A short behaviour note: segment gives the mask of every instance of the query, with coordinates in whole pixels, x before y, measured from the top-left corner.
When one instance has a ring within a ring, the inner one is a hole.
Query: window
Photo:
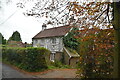
[[[38,40],[36,39],[35,38],[34,43],[38,43]]]
[[[41,39],[41,43],[45,44],[43,43],[45,43],[45,39]]]
[[[40,47],[44,47],[44,45],[40,45]]]
[[[56,38],[52,38],[52,43],[56,44],[54,43],[56,43]]]
[[[50,60],[54,62],[55,58],[55,53],[51,53],[50,56]]]

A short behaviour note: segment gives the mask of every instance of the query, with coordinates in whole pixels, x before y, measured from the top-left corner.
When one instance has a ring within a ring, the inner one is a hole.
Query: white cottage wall
[[[62,37],[52,37],[48,38],[44,38],[38,39],[33,39],[33,47],[42,47],[46,48],[52,52],[55,52],[53,53],[58,52],[63,52],[63,42]]]

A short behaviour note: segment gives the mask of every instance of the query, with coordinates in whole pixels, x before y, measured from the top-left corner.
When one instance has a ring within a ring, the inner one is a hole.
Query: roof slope
[[[80,57],[80,56],[77,52],[73,53],[74,52],[68,51],[70,50],[65,47],[63,48],[66,53],[71,57]]]
[[[32,38],[34,39],[38,39],[41,38],[52,37],[63,36],[68,32],[70,31],[71,27],[67,25],[68,26],[62,26],[48,29],[46,29],[40,32],[36,35]]]

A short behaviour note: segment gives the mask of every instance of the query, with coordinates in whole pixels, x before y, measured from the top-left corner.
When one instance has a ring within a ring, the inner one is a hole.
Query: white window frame
[[[50,54],[50,60],[54,62],[55,60],[55,52],[54,52]]]

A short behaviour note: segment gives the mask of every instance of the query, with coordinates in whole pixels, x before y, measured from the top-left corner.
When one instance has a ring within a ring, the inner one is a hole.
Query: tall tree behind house
[[[18,31],[14,31],[16,32],[13,32],[12,36],[10,37],[8,41],[22,41],[20,33]]]

